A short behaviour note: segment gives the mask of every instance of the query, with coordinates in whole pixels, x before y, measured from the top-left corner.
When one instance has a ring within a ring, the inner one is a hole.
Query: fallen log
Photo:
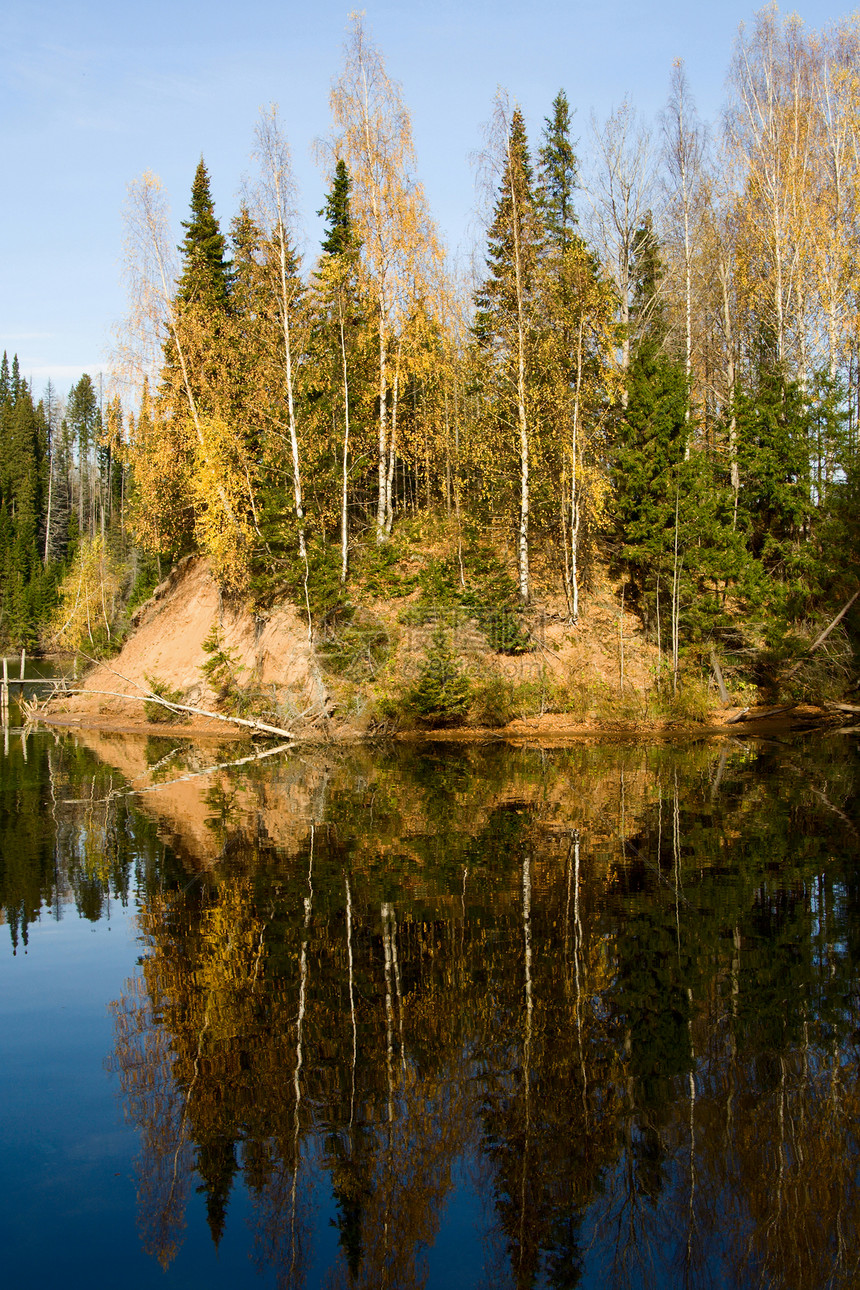
[[[268,735],[291,740],[296,739],[292,731],[257,720],[232,716],[207,710],[194,706],[172,702],[152,693],[130,694],[126,693],[81,688],[57,691],[65,697],[79,694],[117,698],[134,702],[155,703],[177,714],[190,714],[235,725],[245,729]],[[32,717],[37,717],[38,713],[33,712]],[[50,702],[51,695],[45,703]]]
[[[860,595],[859,589],[848,601],[836,616],[820,634],[805,653],[788,671],[785,675],[786,680],[791,678],[802,665],[806,658],[822,645],[830,634],[844,617]]]
[[[726,720],[726,724],[733,724],[742,722],[763,720],[792,711],[797,705],[793,703],[763,710],[754,710],[748,707]]]

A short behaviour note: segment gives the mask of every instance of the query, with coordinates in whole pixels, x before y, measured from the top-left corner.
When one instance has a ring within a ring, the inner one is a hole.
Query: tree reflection
[[[432,778],[440,754],[310,767],[302,784],[293,770],[207,791],[218,864],[195,882],[149,892],[140,917],[147,953],[115,1010],[117,1071],[127,1114],[140,1131],[139,1202],[145,1244],[165,1266],[175,1255],[192,1186],[203,1191],[213,1241],[220,1241],[237,1185],[253,1197],[256,1259],[286,1286],[305,1285],[315,1248],[314,1205],[330,1195],[335,1224],[327,1277],[331,1286],[408,1287],[425,1285],[432,1248],[465,1169],[485,1196],[484,1266],[494,1285],[573,1287],[597,1268],[611,1284],[850,1286],[857,1278],[858,1055],[856,778],[823,747],[806,780],[770,789],[748,754],[623,749],[591,765],[585,749],[547,755],[452,752],[444,781]]]

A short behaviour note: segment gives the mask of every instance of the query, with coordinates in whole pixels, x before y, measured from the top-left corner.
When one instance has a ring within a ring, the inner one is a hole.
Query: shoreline
[[[726,709],[725,719],[702,722],[624,722],[576,721],[556,713],[533,718],[519,718],[501,726],[412,727],[408,729],[363,731],[332,721],[327,731],[319,727],[293,733],[290,738],[298,745],[367,744],[382,741],[402,742],[539,744],[548,746],[587,741],[640,741],[665,743],[813,732],[854,728],[854,718],[849,726],[844,715],[814,705],[799,704],[786,711],[750,710],[738,721],[742,709]],[[71,732],[79,730],[110,734],[240,743],[252,734],[223,722],[194,719],[184,723],[153,723],[115,714],[38,712],[33,723]]]

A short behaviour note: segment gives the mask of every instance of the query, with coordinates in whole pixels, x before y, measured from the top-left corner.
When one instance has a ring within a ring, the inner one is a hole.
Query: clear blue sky
[[[291,145],[304,217],[304,252],[314,257],[327,178],[313,161],[312,144],[329,131],[328,89],[340,66],[350,5],[329,0],[241,0],[192,3],[187,0],[152,0],[135,5],[97,0],[7,0],[3,7],[0,88],[3,151],[0,205],[3,263],[0,279],[0,351],[18,352],[23,373],[40,393],[48,377],[63,396],[82,373],[105,368],[111,326],[124,312],[120,270],[123,204],[128,183],[146,168],[159,174],[169,194],[177,233],[187,210],[193,172],[202,153],[209,168],[217,212],[226,230],[248,162],[259,107],[276,101]],[[702,118],[716,118],[738,23],[751,21],[756,10],[725,0],[699,6],[680,0],[648,5],[639,0],[532,0],[392,0],[367,3],[365,22],[411,110],[420,171],[433,213],[450,248],[464,250],[474,231],[475,188],[470,156],[479,147],[499,84],[521,105],[534,142],[558,88],[564,88],[575,111],[575,133],[585,138],[591,110],[603,117],[627,95],[646,118],[653,118],[666,99],[672,60],[681,56]],[[846,11],[812,0],[798,11],[810,27],[822,27]]]

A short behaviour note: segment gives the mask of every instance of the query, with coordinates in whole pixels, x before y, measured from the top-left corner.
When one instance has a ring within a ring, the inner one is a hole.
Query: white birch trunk
[[[349,386],[342,304],[341,301],[339,323],[344,401],[344,428],[342,458],[341,540],[341,581],[346,583],[348,568],[348,547],[349,543],[348,506],[349,451],[350,429]]]

